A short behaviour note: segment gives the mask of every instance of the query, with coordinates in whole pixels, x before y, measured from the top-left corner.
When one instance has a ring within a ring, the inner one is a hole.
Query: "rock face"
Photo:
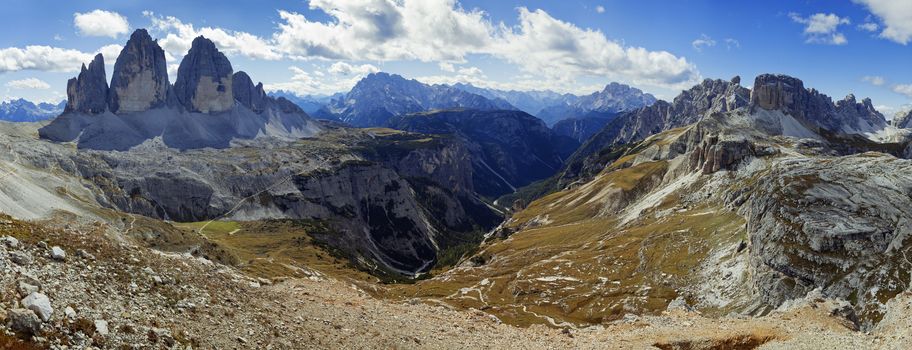
[[[102,54],[97,54],[87,68],[84,63],[77,78],[70,79],[67,84],[67,103],[65,111],[78,112],[92,114],[104,113],[107,107],[108,88],[104,65],[104,60]]]
[[[808,124],[836,133],[844,133],[848,134],[869,132],[883,129],[886,125],[886,118],[874,108],[870,99],[864,99],[861,104],[857,102],[854,95],[848,95],[845,99],[834,104],[832,99],[814,89],[806,89],[800,79],[784,75],[763,74],[756,78],[751,95],[751,109],[779,110],[796,118]]]
[[[618,116],[615,114],[601,114],[593,112],[579,118],[571,118],[562,120],[554,124],[552,128],[556,134],[571,137],[581,144],[597,133],[612,120]]]
[[[886,155],[868,154],[824,160],[814,159],[783,163],[761,178],[745,210],[750,234],[750,263],[754,271],[753,283],[764,305],[774,307],[787,300],[802,296],[819,287],[826,296],[843,298],[851,302],[866,322],[876,321],[883,311],[881,304],[907,288],[910,245],[912,206],[908,194],[912,189],[912,163]]]
[[[452,109],[459,108],[485,110],[515,110],[516,108],[502,100],[493,100],[449,86],[441,85],[427,85],[415,80],[409,80],[397,75],[380,72],[371,74],[359,81],[343,99],[333,100],[322,113],[330,117],[334,117],[358,127],[384,126],[389,118],[394,116],[440,109]]]
[[[200,36],[193,40],[190,51],[183,59],[178,70],[177,79],[173,87],[176,98],[185,109],[191,112],[212,113],[224,112],[231,109],[234,105],[232,66],[224,54],[217,49],[212,41]]]
[[[254,86],[253,82],[249,76],[244,71],[239,71],[233,75],[232,82],[232,89],[234,97],[239,103],[255,112],[261,112],[265,110],[268,97],[267,96],[263,88],[262,82]]]
[[[164,52],[157,42],[153,40],[145,29],[138,29],[133,33],[117,59],[112,76],[110,97],[108,102],[110,109],[113,113],[131,113],[140,112],[165,105],[170,86]]]
[[[447,134],[454,135],[464,141],[472,155],[474,167],[473,176],[475,190],[482,195],[495,197],[512,192],[521,187],[554,174],[561,168],[564,159],[579,145],[574,139],[553,133],[540,119],[521,111],[485,111],[467,110],[465,111],[444,111],[413,114],[390,119],[388,126],[396,129],[429,134]]]

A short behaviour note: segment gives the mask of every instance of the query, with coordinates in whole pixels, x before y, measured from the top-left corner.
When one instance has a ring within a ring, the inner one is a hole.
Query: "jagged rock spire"
[[[88,69],[83,63],[78,77],[70,79],[67,84],[67,103],[65,111],[72,112],[78,112],[94,114],[103,113],[106,109],[106,105],[108,89],[103,56],[99,52],[90,63]]]
[[[176,98],[185,109],[192,112],[213,113],[226,111],[234,107],[233,80],[233,70],[229,61],[224,54],[217,49],[212,41],[201,36],[193,40],[191,48],[180,64],[176,81],[173,88]]]
[[[139,112],[165,105],[170,84],[168,77],[164,52],[157,42],[153,40],[145,29],[138,29],[133,33],[117,59],[112,76],[109,106],[111,111],[117,113],[126,113]]]
[[[261,112],[265,110],[268,98],[261,83],[254,86],[253,81],[246,72],[240,71],[233,75],[232,82],[232,89],[234,97],[239,103],[257,113]]]

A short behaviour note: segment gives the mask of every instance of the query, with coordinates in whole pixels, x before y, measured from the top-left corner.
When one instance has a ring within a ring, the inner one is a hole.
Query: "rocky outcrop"
[[[552,128],[556,134],[570,137],[576,140],[581,144],[597,133],[612,120],[618,116],[612,113],[599,113],[593,112],[579,118],[574,118],[564,119],[554,124]]]
[[[828,96],[813,89],[806,89],[800,79],[784,75],[763,74],[756,78],[751,95],[751,106],[752,112],[758,108],[769,110],[778,110],[792,116],[808,125],[824,129],[831,132],[848,134],[869,132],[883,129],[886,125],[886,121],[883,115],[874,108],[870,99],[864,99],[861,104],[857,102],[854,95],[848,95],[845,99],[834,104],[833,100]]]
[[[114,67],[111,84],[111,91],[109,101],[110,110],[114,113],[131,113],[140,112],[165,105],[170,86],[164,52],[157,42],[153,40],[145,29],[138,29],[131,36],[118,57]]]
[[[759,302],[769,310],[787,300],[801,297],[819,287],[827,297],[844,299],[852,303],[866,326],[879,319],[883,312],[882,303],[908,288],[909,238],[912,233],[912,202],[908,195],[912,190],[912,163],[886,155],[864,154],[832,159],[805,159],[793,162],[782,162],[752,186],[753,192],[744,211],[748,220],[750,263],[754,288],[758,291]]]
[[[254,86],[253,82],[249,76],[244,71],[239,71],[233,75],[232,82],[232,89],[234,98],[242,105],[257,113],[264,111],[266,107],[268,97],[265,93],[262,82]]]
[[[193,40],[190,51],[183,59],[179,67],[176,81],[173,88],[175,96],[181,105],[190,112],[217,113],[230,110],[234,105],[234,100],[232,78],[233,69],[226,56],[218,50],[212,41],[200,36]]]
[[[78,112],[92,114],[103,113],[107,108],[107,104],[108,88],[104,65],[104,60],[102,54],[97,54],[87,68],[83,63],[78,77],[70,79],[67,84],[67,104],[64,111],[71,112]]]
[[[690,161],[691,169],[699,171],[703,174],[710,174],[722,170],[730,170],[747,158],[753,156],[755,152],[753,144],[746,140],[720,140],[718,136],[714,135],[707,138],[698,146],[693,151],[690,155]]]

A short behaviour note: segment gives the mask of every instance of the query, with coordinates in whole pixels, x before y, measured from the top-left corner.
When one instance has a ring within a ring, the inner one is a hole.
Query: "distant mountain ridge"
[[[342,99],[333,99],[326,107],[315,113],[319,118],[329,119],[333,117],[357,127],[383,126],[393,116],[436,110],[459,108],[479,110],[516,110],[516,107],[501,99],[493,100],[446,85],[428,85],[413,79],[406,79],[398,75],[381,72],[370,74],[360,81]]]
[[[42,102],[37,104],[33,102],[21,98],[15,100],[0,102],[0,121],[21,122],[32,122],[45,120],[53,118],[63,112],[66,105],[66,101],[62,101],[58,104],[54,104]]]
[[[606,85],[604,89],[586,95],[562,94],[548,90],[519,91],[513,90],[509,91],[477,87],[470,84],[456,83],[454,87],[490,98],[500,98],[510,103],[518,108],[543,120],[550,126],[562,120],[583,117],[592,112],[603,114],[612,114],[632,110],[651,105],[657,101],[655,97],[636,88],[613,82]]]
[[[307,113],[313,116],[318,111],[328,104],[334,99],[340,99],[344,97],[344,93],[336,93],[328,96],[316,95],[307,95],[301,96],[291,91],[281,90],[267,92],[267,95],[274,98],[282,97],[294,103]]]

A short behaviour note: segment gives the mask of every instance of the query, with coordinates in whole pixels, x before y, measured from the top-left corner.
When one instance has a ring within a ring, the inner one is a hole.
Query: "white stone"
[[[58,246],[55,246],[51,248],[51,258],[55,260],[62,261],[66,259],[66,253],[63,249]]]
[[[75,310],[71,307],[67,306],[64,311],[65,316],[69,319],[75,319],[77,315]]]
[[[21,296],[27,296],[31,294],[40,290],[39,287],[25,282],[20,281],[18,285],[18,290]]]
[[[8,247],[13,248],[17,248],[19,245],[19,240],[14,237],[9,236],[5,236],[1,239]]]
[[[104,320],[95,320],[94,322],[95,328],[97,333],[103,336],[107,336],[109,333],[108,326],[108,322]]]
[[[34,311],[43,321],[47,322],[53,314],[53,308],[48,297],[40,292],[34,292],[20,301],[24,308]]]

